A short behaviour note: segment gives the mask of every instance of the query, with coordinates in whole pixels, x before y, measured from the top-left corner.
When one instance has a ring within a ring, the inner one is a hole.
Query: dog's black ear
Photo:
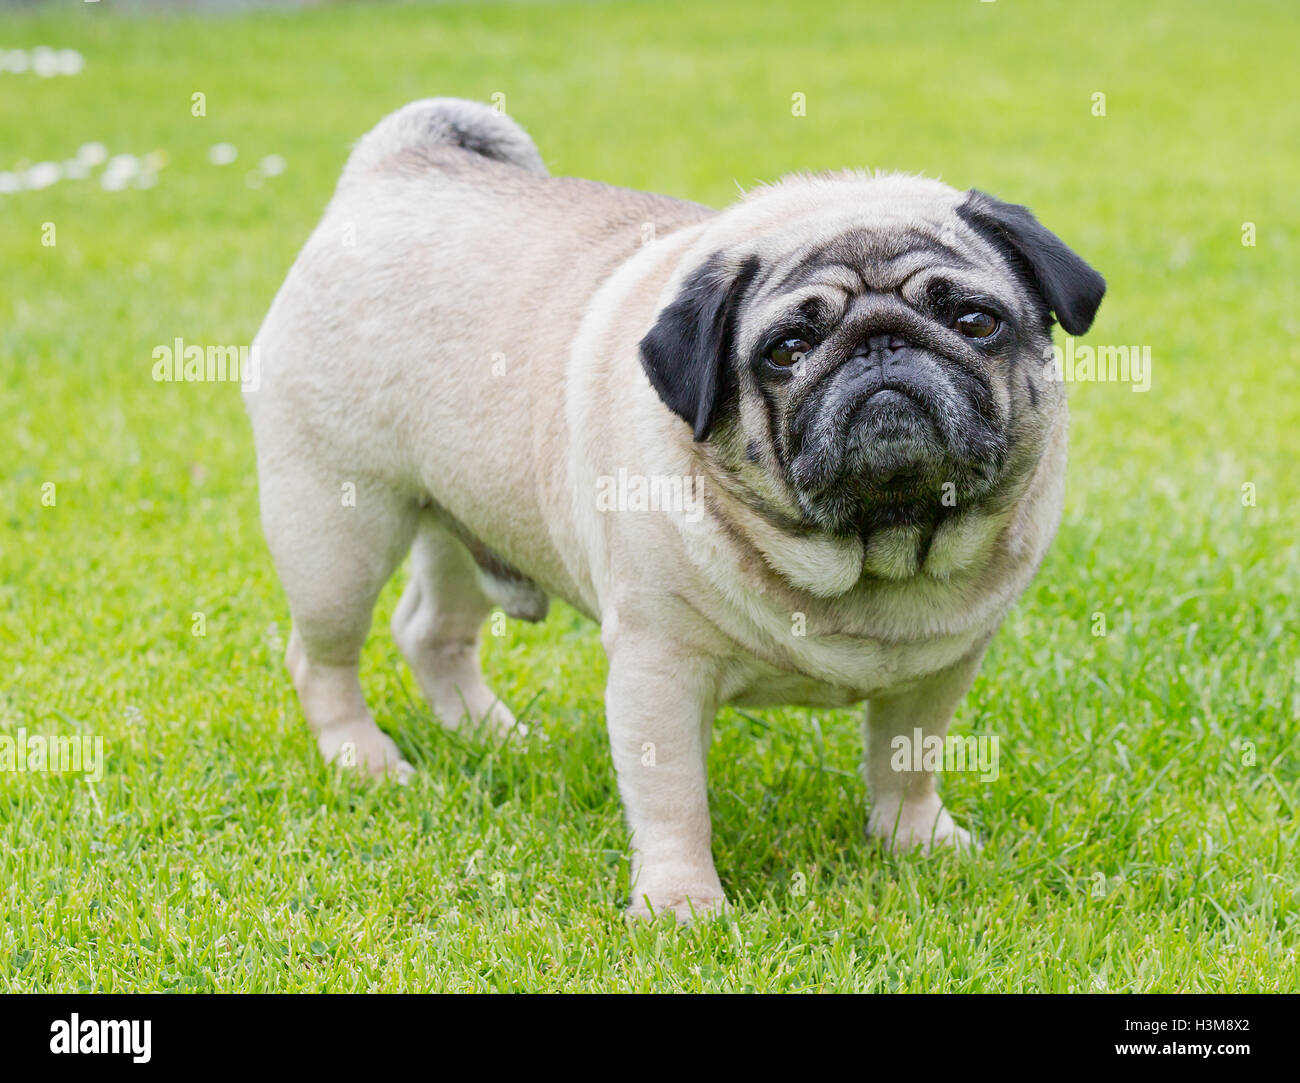
[[[677,298],[660,311],[656,323],[640,342],[641,363],[650,381],[664,403],[692,426],[695,441],[702,441],[710,435],[719,407],[736,385],[731,363],[735,317],[738,303],[760,264],[756,256],[747,258],[737,272],[728,269],[720,254],[715,254],[688,276]]]
[[[1049,310],[1055,314],[1062,327],[1072,335],[1083,334],[1091,325],[1106,289],[1103,277],[1038,221],[1027,207],[1004,202],[972,188],[957,212],[975,229],[996,244],[1010,260],[1013,266],[1040,294]]]

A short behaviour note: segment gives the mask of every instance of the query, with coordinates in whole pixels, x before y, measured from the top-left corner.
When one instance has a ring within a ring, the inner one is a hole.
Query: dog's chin
[[[948,454],[928,413],[914,400],[901,391],[882,390],[871,397],[860,411],[855,424],[847,458],[848,472],[847,483],[858,488],[865,502],[906,505],[925,502],[938,493],[947,472]]]
[[[951,458],[942,443],[937,428],[920,404],[900,390],[883,390],[873,395],[855,414],[849,443],[840,474],[819,492],[806,494],[803,503],[815,521],[837,533],[865,534],[881,526],[932,520],[941,506],[945,482],[952,482]]]
[[[808,518],[813,525],[835,534],[865,536],[885,526],[932,523],[941,516],[945,501],[945,480],[942,457],[934,455],[928,447],[918,454],[915,446],[899,442],[880,444],[861,467],[831,486],[814,495],[801,494],[801,503]]]

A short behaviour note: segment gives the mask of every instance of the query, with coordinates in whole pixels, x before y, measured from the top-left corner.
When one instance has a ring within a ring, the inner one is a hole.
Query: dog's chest
[[[795,636],[775,654],[766,651],[733,661],[723,691],[724,702],[755,706],[798,705],[841,707],[854,704],[881,692],[900,689],[948,668],[967,655],[981,638],[976,631],[898,644],[848,635]]]

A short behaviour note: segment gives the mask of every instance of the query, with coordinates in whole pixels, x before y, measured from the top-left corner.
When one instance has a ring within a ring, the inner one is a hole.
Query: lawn
[[[78,75],[0,71],[0,173],[71,158],[88,142],[147,160],[145,184],[103,185],[103,172],[0,195],[0,539],[0,731],[103,737],[104,777],[0,771],[0,991],[847,990],[877,991],[1300,990],[1300,666],[1297,462],[1300,458],[1300,73],[1300,25],[1289,1],[799,3],[691,2],[363,6],[218,17],[122,17],[107,2],[3,16],[0,49],[75,48],[85,59]],[[533,731],[510,745],[435,727],[386,629],[402,576],[383,594],[362,674],[376,716],[419,770],[410,787],[366,784],[320,765],[281,661],[288,613],[260,533],[251,438],[236,385],[155,383],[152,350],[171,342],[247,344],[329,196],[352,140],[405,100],[443,94],[505,101],[557,172],[724,205],[742,188],[793,170],[856,166],[921,172],[1028,204],[1106,275],[1111,289],[1086,343],[1150,346],[1153,384],[1081,383],[1072,386],[1072,455],[1065,520],[1045,567],[1000,632],[955,732],[1000,736],[1000,777],[946,776],[940,788],[955,816],[985,842],[978,856],[892,857],[866,842],[857,712],[794,709],[721,714],[710,759],[717,867],[735,907],[727,920],[685,928],[624,922],[627,841],[603,728],[604,661],[595,627],[561,604],[541,626],[511,622],[482,648],[488,679]],[[229,165],[209,160],[221,142],[238,152]]]

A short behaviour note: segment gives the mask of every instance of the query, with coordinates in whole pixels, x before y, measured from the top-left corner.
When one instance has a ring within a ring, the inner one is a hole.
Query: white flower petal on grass
[[[110,159],[106,166],[105,175],[119,176],[125,180],[130,180],[140,172],[140,160],[134,156],[129,154],[119,154]]]
[[[284,173],[286,166],[285,160],[281,155],[275,154],[265,156],[261,161],[260,165],[261,173],[268,177],[278,176]]]
[[[107,160],[108,154],[106,146],[99,142],[89,142],[82,145],[77,152],[77,160],[87,166],[91,167],[101,164]]]
[[[27,53],[23,50],[9,50],[4,56],[4,68],[13,73],[22,73],[27,71],[29,66],[29,59]]]
[[[227,165],[233,163],[236,159],[238,154],[237,149],[232,143],[219,143],[214,145],[209,149],[208,156],[211,163],[217,165]]]
[[[24,186],[30,190],[37,190],[49,187],[57,182],[62,176],[62,168],[57,162],[45,161],[31,166],[26,172],[24,178]]]
[[[47,46],[38,46],[33,49],[31,56],[32,68],[39,77],[47,78],[60,74],[61,66],[58,55],[54,50]]]
[[[73,180],[87,179],[96,165],[103,163],[104,168],[100,178],[101,187],[107,191],[119,191],[129,186],[144,189],[156,187],[159,171],[167,164],[168,156],[165,151],[155,149],[140,157],[126,153],[109,156],[104,144],[90,141],[79,148],[75,157],[62,162],[46,161],[34,163],[24,160],[17,163],[13,170],[0,172],[0,195],[47,188],[62,179]]]
[[[84,68],[85,63],[83,55],[74,49],[61,49],[58,54],[58,64],[61,75],[72,76],[79,74]]]

